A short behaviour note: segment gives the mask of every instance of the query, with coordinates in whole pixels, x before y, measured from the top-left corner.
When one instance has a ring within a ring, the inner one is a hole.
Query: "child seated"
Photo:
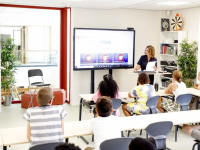
[[[182,75],[181,71],[177,70],[175,71],[173,71],[173,80],[171,84],[169,84],[169,86],[165,89],[165,93],[170,94],[174,94],[175,96],[175,102],[171,101],[166,101],[158,102],[157,107],[159,111],[163,113],[163,112],[167,111],[168,112],[180,111],[181,109],[180,103],[179,105],[176,101],[176,99],[177,97],[182,94],[186,94],[187,93],[187,89],[185,84],[186,83],[182,82]]]
[[[141,73],[138,78],[138,81],[139,85],[133,88],[129,94],[127,95],[131,98],[135,97],[136,98],[135,102],[132,102],[127,104],[123,104],[122,108],[125,115],[126,116],[131,116],[131,113],[142,114],[148,114],[150,110],[149,111],[149,107],[146,104],[147,100],[152,97],[155,96],[155,90],[153,86],[148,83],[150,83],[149,76],[145,73]]]
[[[194,86],[195,89],[200,90],[200,72],[198,74],[198,81],[199,83],[196,83]]]
[[[112,75],[108,74],[107,74],[103,76],[103,81],[100,82],[98,88],[97,92],[95,93],[93,97],[93,100],[96,104],[97,99],[102,96],[109,96],[107,97],[121,99],[121,96],[120,95],[118,86],[115,80],[114,81]],[[116,112],[116,116],[120,116],[119,108]]]
[[[63,142],[64,127],[64,123],[63,119],[66,115],[66,111],[61,107],[63,106],[51,106],[53,99],[54,98],[52,89],[48,87],[47,87],[40,89],[37,94],[37,101],[40,106],[39,107],[29,108],[26,112],[23,117],[27,122],[27,137],[30,142],[30,147],[41,144],[55,142]]]
[[[74,145],[75,144],[69,144],[71,143],[67,144],[69,143],[64,143],[62,144],[58,145],[60,146],[55,147],[55,150],[81,150],[79,147]]]
[[[91,124],[92,130],[94,134],[95,149],[95,150],[99,150],[99,147],[102,142],[109,139],[122,137],[121,136],[121,134],[120,130],[118,117],[116,116],[111,115],[113,111],[112,104],[112,102],[109,97],[104,96],[99,98],[98,99],[96,103],[96,108],[97,116],[99,117],[94,118],[91,120]],[[84,150],[90,150],[94,149],[94,148],[87,148]]]
[[[155,147],[156,142],[155,144],[151,142],[153,142],[154,141],[149,141],[148,137],[147,139],[139,138],[141,137],[137,137],[135,138],[131,141],[129,145],[128,150],[156,150],[156,145]]]
[[[184,125],[182,128],[182,130],[188,134],[195,139],[200,141],[200,125]]]

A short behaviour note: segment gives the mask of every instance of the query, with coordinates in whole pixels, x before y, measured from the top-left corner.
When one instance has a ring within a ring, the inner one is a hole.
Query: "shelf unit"
[[[183,40],[183,39],[187,38],[187,31],[161,31],[160,34],[160,40],[159,44],[160,52],[159,50],[160,54],[160,62],[163,61],[175,61],[173,62],[177,63],[177,59],[181,48],[180,45],[180,44]],[[176,55],[172,54],[164,54],[160,53],[162,52],[162,45],[169,45],[167,46],[172,47],[176,49]],[[166,87],[162,87],[162,79],[169,79],[169,81],[172,81],[172,78],[168,77],[165,77],[161,75],[161,76],[160,80],[161,79],[159,83],[160,87],[160,89],[164,89]],[[160,65],[160,69],[165,68],[169,68],[167,69],[171,68],[171,69],[173,68],[178,69],[177,66]],[[174,43],[174,40],[178,40],[178,43]]]

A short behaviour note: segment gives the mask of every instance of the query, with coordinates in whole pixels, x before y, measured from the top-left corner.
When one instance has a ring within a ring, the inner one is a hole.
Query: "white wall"
[[[157,42],[158,26],[161,24],[158,24],[158,12],[156,11],[137,10],[127,9],[102,10],[101,10],[72,8],[72,34],[73,32],[73,27],[94,28],[100,28],[121,29],[125,29],[128,27],[134,27],[136,31],[135,60],[135,66],[140,57],[140,56],[144,54],[144,51],[147,45],[151,45],[155,46],[156,52],[157,54],[159,51],[157,48]],[[71,66],[72,70],[71,71],[71,105],[78,105],[80,99],[78,94],[85,93],[90,93],[90,71],[73,71],[73,39],[72,41],[72,52],[71,59],[72,57]],[[137,75],[131,75],[127,72],[130,70],[121,69],[117,70],[113,70],[113,78],[117,81],[120,91],[129,91],[136,85],[137,79]],[[104,74],[108,73],[108,70],[99,70],[95,72],[95,89],[96,89]]]

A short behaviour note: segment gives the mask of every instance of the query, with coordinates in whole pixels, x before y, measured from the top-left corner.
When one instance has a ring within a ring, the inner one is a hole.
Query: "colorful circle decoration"
[[[182,25],[182,20],[179,16],[179,14],[175,14],[177,15],[173,18],[175,19],[172,19],[171,25],[174,31],[177,31],[181,29]]]
[[[110,57],[106,54],[102,55],[102,61],[104,62],[108,62],[109,58]],[[105,58],[106,58],[106,59],[105,60]]]
[[[92,60],[92,56],[89,54],[88,53],[85,57],[85,61],[87,62],[91,62]]]
[[[124,61],[124,55],[123,54],[119,54],[117,57],[117,60],[120,61]]]

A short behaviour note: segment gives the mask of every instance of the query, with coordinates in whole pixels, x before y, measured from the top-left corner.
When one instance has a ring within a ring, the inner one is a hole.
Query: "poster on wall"
[[[169,19],[163,18],[161,18],[161,31],[170,31],[170,26]]]

